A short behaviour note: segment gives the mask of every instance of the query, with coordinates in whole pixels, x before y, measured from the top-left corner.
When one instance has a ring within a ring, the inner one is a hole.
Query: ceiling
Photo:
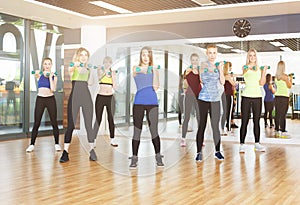
[[[254,2],[260,2],[273,1],[271,0],[195,0],[200,3],[195,3],[195,1],[189,0],[129,0],[102,0],[102,1],[127,10],[133,13],[150,12],[168,10],[181,9],[201,7],[207,6],[230,5],[245,3]],[[72,0],[72,3],[70,3],[70,0],[51,0],[53,1],[45,0],[32,0],[34,1],[43,3],[75,12],[89,16],[93,17],[100,16],[106,16],[119,14],[117,12],[100,7],[90,3],[98,0]],[[203,3],[212,3],[210,4],[200,4]]]
[[[69,28],[79,28],[83,26],[94,25],[102,25],[107,28],[162,24],[203,21],[227,19],[269,16],[291,14],[300,14],[300,0],[203,0],[108,0],[101,0],[104,2],[109,3],[130,11],[130,14],[120,14],[114,11],[97,6],[88,2],[95,2],[95,0],[4,0],[0,0],[0,13],[4,13],[25,18],[56,25]],[[269,40],[253,40],[239,41],[225,40],[222,43],[235,48],[246,50],[250,47],[254,47],[260,52],[282,51],[279,47],[271,45]],[[277,41],[294,51],[299,51],[299,37],[295,38],[280,38],[272,40]],[[219,48],[220,53],[233,53],[232,49]],[[207,42],[203,43],[195,43],[191,45],[205,47],[206,43],[215,43],[213,42]],[[214,5],[201,5],[194,2],[209,2]]]

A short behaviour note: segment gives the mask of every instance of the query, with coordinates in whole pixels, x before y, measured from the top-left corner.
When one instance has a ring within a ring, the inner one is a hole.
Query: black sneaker
[[[165,166],[164,165],[162,161],[163,155],[162,155],[159,153],[157,153],[155,157],[157,165],[157,166],[161,167]]]
[[[131,163],[129,167],[131,169],[136,169],[138,160],[138,157],[137,156],[133,156],[128,158],[131,159]]]
[[[220,151],[219,151],[215,153],[215,158],[221,161],[224,160],[224,156],[222,155]]]
[[[196,159],[196,162],[202,162],[202,152],[198,152],[200,153],[197,153],[195,161]]]
[[[274,124],[272,124],[271,123],[270,128],[273,128],[274,126]]]
[[[268,124],[265,124],[265,128],[269,127],[268,126]]]
[[[59,162],[64,163],[69,161],[68,152],[67,152],[64,150],[60,159]]]
[[[234,123],[235,124],[231,124],[231,128],[239,128],[239,126],[238,126]]]
[[[89,157],[90,161],[96,161],[97,159],[96,153],[95,152],[93,148],[90,152],[90,159]]]

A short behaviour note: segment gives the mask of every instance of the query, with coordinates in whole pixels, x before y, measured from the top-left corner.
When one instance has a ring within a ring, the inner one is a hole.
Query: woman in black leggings
[[[44,58],[42,63],[43,68],[41,73],[36,71],[35,70],[35,75],[38,79],[38,92],[36,100],[34,115],[34,125],[32,130],[31,141],[30,145],[26,150],[26,152],[33,152],[35,143],[38,133],[38,129],[40,126],[42,116],[44,112],[45,108],[47,108],[50,118],[51,124],[53,128],[53,132],[55,141],[55,150],[60,152],[61,148],[59,142],[59,133],[57,119],[57,107],[55,98],[54,93],[56,89],[57,79],[56,75],[51,71],[52,63],[52,58]]]
[[[111,145],[116,147],[118,145],[114,137],[115,131],[114,117],[115,107],[115,100],[113,94],[113,93],[116,88],[116,72],[111,70],[112,61],[111,57],[108,56],[104,58],[103,63],[103,67],[99,68],[98,70],[99,86],[99,90],[96,99],[95,107],[96,113],[96,120],[94,125],[95,137],[95,141],[96,139],[98,130],[102,120],[103,110],[106,105],[108,124],[109,122],[110,139],[110,143]]]
[[[69,71],[72,83],[72,90],[68,102],[68,124],[64,139],[64,150],[59,162],[63,163],[69,161],[69,147],[71,142],[73,130],[75,129],[76,120],[81,106],[82,109],[87,136],[90,148],[90,161],[96,161],[97,157],[94,148],[94,136],[92,126],[93,109],[93,105],[91,95],[87,85],[92,85],[93,79],[91,74],[90,76],[90,69],[86,66],[90,55],[88,51],[84,48],[79,48],[76,52],[73,58],[73,62],[70,64]]]

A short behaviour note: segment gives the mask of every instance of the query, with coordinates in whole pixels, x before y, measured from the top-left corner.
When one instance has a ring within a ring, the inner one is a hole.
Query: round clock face
[[[236,36],[241,38],[245,37],[249,34],[251,30],[251,26],[249,21],[245,19],[239,19],[234,23],[233,28],[233,32]]]

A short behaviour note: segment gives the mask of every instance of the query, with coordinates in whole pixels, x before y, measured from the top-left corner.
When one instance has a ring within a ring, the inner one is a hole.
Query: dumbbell
[[[50,72],[47,72],[46,75],[48,78],[50,76]],[[36,70],[34,71],[33,71],[30,73],[35,75],[36,74]],[[44,72],[40,70],[38,74],[42,75],[43,73]],[[56,76],[59,74],[56,72],[54,72],[54,75]]]
[[[74,62],[72,62],[68,65],[71,67],[74,67],[75,66]],[[80,63],[79,65],[80,67],[84,67],[84,63]]]
[[[191,65],[190,64],[189,68],[193,69],[193,66]],[[198,71],[200,68],[200,66],[197,66]]]
[[[112,73],[113,72],[118,73],[118,70],[113,70],[112,72],[110,71],[106,72],[106,74],[111,75]],[[105,71],[104,66],[101,66],[101,70],[104,72]],[[138,67],[137,66],[137,68],[138,68]],[[140,68],[139,67],[139,69],[140,69]],[[138,71],[137,70],[137,72],[138,72]]]
[[[263,70],[265,66],[260,66],[260,69]],[[270,69],[270,66],[267,66],[267,69]]]
[[[43,73],[43,71],[39,70],[34,70],[30,72],[32,73],[30,74],[36,75],[34,74],[39,74],[42,75]],[[38,71],[38,73],[36,72]]]
[[[148,72],[148,74],[152,73],[153,67],[154,66],[148,66],[147,74]],[[157,69],[160,69],[160,65],[159,66],[158,64]]]
[[[220,62],[216,62],[215,65],[217,68],[219,66],[221,62],[223,62],[225,66],[226,62],[227,61],[222,61]]]
[[[219,71],[216,67],[214,70],[215,73],[218,73]],[[208,68],[204,68],[204,73],[208,72]]]
[[[249,66],[245,65],[244,64],[243,69],[245,69],[245,70],[249,68]],[[256,70],[256,66],[254,66],[253,65],[252,70]]]

